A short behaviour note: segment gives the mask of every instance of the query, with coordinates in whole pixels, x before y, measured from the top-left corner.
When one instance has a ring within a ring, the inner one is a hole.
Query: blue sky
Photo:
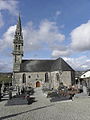
[[[29,59],[35,58],[36,59],[40,58],[41,59],[55,59],[59,57],[61,57],[67,62],[76,70],[85,70],[90,69],[90,17],[90,0],[0,0],[0,52],[0,72],[8,72],[12,71],[12,67],[13,59],[12,54],[13,44],[13,40],[18,17],[19,12],[21,15],[22,24],[24,40],[24,59],[28,58]]]

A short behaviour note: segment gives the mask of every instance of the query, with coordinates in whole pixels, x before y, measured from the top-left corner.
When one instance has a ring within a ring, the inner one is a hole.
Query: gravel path
[[[41,88],[37,88],[36,87],[34,96],[35,98],[35,102],[31,103],[33,104],[27,105],[27,100],[23,97],[17,98],[15,98],[10,101],[1,101],[0,104],[0,120],[90,120],[90,98],[78,99],[74,101],[70,101],[56,102],[50,102],[50,100],[46,98],[44,94],[42,93]]]

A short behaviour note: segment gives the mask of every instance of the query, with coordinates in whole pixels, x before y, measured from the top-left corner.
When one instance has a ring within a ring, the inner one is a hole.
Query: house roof
[[[55,71],[59,70],[66,71],[72,71],[73,69],[61,58],[59,58],[55,60],[39,60],[41,59],[37,60],[36,59],[34,60],[30,59],[32,60],[22,60],[22,63],[20,69],[21,72],[42,72]]]
[[[86,73],[84,72],[86,71],[75,71],[75,78],[80,78],[82,74]]]
[[[59,59],[56,59],[51,67],[51,71],[55,71],[59,70],[64,71],[74,71],[70,66],[70,65],[65,62],[62,58],[57,58]]]
[[[86,71],[86,72],[82,74],[80,78],[90,78],[90,70],[88,71]]]

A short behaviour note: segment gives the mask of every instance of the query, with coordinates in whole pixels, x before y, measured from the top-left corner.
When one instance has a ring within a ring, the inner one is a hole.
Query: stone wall
[[[51,87],[55,89],[57,89],[58,88],[60,83],[63,82],[64,85],[67,86],[71,85],[73,80],[72,81],[72,77],[71,73],[72,75],[71,71],[61,71],[63,72],[59,71],[53,71],[55,72],[51,72]],[[57,80],[56,74],[58,73],[59,76],[59,80]],[[73,76],[73,78],[74,78],[74,77]]]
[[[49,82],[45,83],[45,73],[47,72],[27,72],[15,73],[15,77],[13,78],[14,84],[21,86],[24,85],[29,86],[36,87],[36,82],[39,81],[40,82],[40,86],[47,85],[51,90],[52,88],[57,89],[58,88],[60,83],[63,82],[64,85],[67,86],[71,85],[73,80],[71,79],[75,77],[72,77],[72,72],[70,71],[61,71],[63,72],[57,71],[53,71],[55,72],[48,72],[48,78]],[[23,75],[25,75],[26,83],[23,83]],[[56,75],[58,72],[59,78],[58,80]]]
[[[36,82],[39,81],[41,86],[44,84],[45,78],[45,72],[22,72],[20,73],[15,73],[15,78],[14,79],[16,84],[21,86],[24,85],[29,86],[36,87]],[[26,78],[26,84],[23,83],[23,74],[25,74]]]

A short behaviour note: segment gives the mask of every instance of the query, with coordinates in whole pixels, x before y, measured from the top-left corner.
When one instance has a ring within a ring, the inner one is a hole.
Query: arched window
[[[39,75],[37,73],[37,78],[39,78]]]
[[[20,44],[18,47],[18,50],[20,50]]]
[[[48,75],[48,73],[45,73],[45,82],[49,82]]]
[[[26,76],[27,75],[23,74],[22,79],[22,83],[26,83]]]
[[[59,77],[59,73],[56,73],[56,78],[58,82],[60,78]]]
[[[18,47],[16,44],[16,51]]]

